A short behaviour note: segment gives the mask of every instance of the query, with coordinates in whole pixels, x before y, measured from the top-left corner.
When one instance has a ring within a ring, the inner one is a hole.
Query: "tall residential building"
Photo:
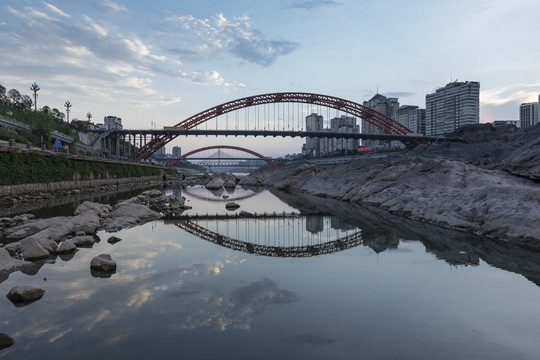
[[[522,103],[520,106],[520,127],[523,128],[531,126],[540,123],[539,105],[540,99],[539,95],[539,102],[527,103]]]
[[[365,106],[373,109],[395,120],[397,116],[397,112],[399,108],[399,103],[398,98],[388,98],[380,94],[376,94],[375,96],[368,101],[366,101],[362,104]],[[367,134],[384,134],[383,130],[365,120],[362,120],[362,133]],[[372,147],[376,147],[390,144],[390,141],[372,140],[363,140],[363,145]]]
[[[118,117],[114,116],[107,116],[105,117],[104,118],[104,125],[106,129],[114,129],[121,130],[123,129],[122,124],[122,119]]]
[[[426,109],[420,109],[418,106],[404,105],[399,108],[397,115],[397,121],[411,130],[412,132],[426,134]]]
[[[177,146],[174,146],[172,149],[172,154],[173,158],[179,158],[181,155],[181,147]]]
[[[321,154],[331,154],[342,150],[349,151],[347,150],[355,151],[359,148],[359,139],[327,138],[322,138],[320,141]],[[330,120],[330,129],[324,129],[327,131],[337,133],[359,133],[359,127],[356,123],[356,117],[342,115],[341,117],[335,117]]]
[[[434,93],[426,95],[426,135],[431,136],[436,136],[455,131],[459,127],[466,125],[479,123],[479,102],[480,82],[468,81],[462,82],[454,81],[439,89]]]
[[[316,113],[312,113],[312,114],[306,117],[306,132],[323,132],[323,116]],[[316,138],[306,137],[306,150],[309,155],[316,157],[320,156],[320,139]]]

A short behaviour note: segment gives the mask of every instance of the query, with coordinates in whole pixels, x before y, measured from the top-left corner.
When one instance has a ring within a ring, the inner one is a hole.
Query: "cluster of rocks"
[[[234,174],[230,173],[218,173],[210,174],[206,173],[199,176],[192,176],[181,181],[182,184],[186,186],[192,186],[201,185],[212,191],[221,190],[225,189],[228,190],[234,190],[238,184],[239,180]]]
[[[86,201],[77,207],[73,216],[56,217],[44,219],[36,219],[31,215],[21,215],[11,218],[5,217],[0,219],[0,237],[13,241],[0,248],[0,275],[32,266],[32,261],[48,258],[52,256],[72,253],[81,247],[91,247],[99,238],[96,234],[97,230],[116,231],[161,218],[165,214],[180,212],[187,208],[184,204],[185,198],[172,196],[162,197],[160,190],[149,190],[135,197],[119,202],[114,206]],[[108,242],[112,244],[121,240],[115,237],[110,237]]]
[[[536,246],[540,246],[540,148],[540,126],[519,130],[513,127],[494,128],[484,124],[460,129],[449,137],[450,142],[429,146],[420,146],[410,151],[384,158],[366,158],[354,159],[350,163],[324,168],[309,162],[297,163],[276,169],[264,168],[251,174],[242,180],[242,186],[257,185],[270,186],[283,191],[298,192],[376,206],[402,216],[455,229]]]

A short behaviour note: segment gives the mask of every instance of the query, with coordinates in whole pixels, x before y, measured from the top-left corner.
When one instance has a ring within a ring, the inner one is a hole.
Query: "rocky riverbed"
[[[58,254],[65,254],[74,252],[77,248],[91,246],[97,241],[95,234],[97,230],[103,230],[111,232],[161,218],[165,215],[173,216],[180,213],[187,208],[184,197],[170,196],[163,196],[160,190],[147,190],[136,196],[126,200],[120,201],[114,206],[86,201],[79,205],[72,216],[63,216],[41,219],[35,219],[30,214],[0,218],[0,235],[9,242],[0,249],[0,275],[4,275],[17,270],[30,269],[35,265],[31,261],[45,259]]]
[[[348,163],[325,168],[306,161],[279,168],[264,168],[243,179],[241,185],[268,186],[287,192],[301,192],[322,197],[329,197],[350,202],[368,204],[413,219],[445,227],[540,247],[540,125],[522,130],[511,126],[495,128],[488,124],[462,128],[450,135],[447,143],[436,145],[421,145],[410,151],[384,158],[357,158]]]

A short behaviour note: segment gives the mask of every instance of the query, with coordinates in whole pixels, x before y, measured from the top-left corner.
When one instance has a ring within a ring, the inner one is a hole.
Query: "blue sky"
[[[425,106],[425,95],[453,80],[481,81],[480,122],[502,119],[518,119],[519,103],[538,100],[540,92],[540,49],[538,45],[540,2],[536,0],[420,0],[403,1],[321,0],[158,1],[58,0],[43,1],[1,0],[0,8],[0,83],[8,89],[15,88],[29,96],[32,82],[40,84],[38,106],[47,105],[63,110],[67,99],[73,104],[69,117],[83,119],[89,111],[96,123],[108,114],[122,117],[125,128],[147,128],[173,125],[190,116],[218,104],[246,96],[279,91],[305,91],[341,97],[360,103],[372,97],[378,89],[383,95],[399,97],[400,104]],[[242,139],[240,144],[267,155],[281,155],[300,151],[301,140],[277,139]],[[166,146],[181,145],[184,152],[211,144],[238,144],[239,139],[182,138]]]

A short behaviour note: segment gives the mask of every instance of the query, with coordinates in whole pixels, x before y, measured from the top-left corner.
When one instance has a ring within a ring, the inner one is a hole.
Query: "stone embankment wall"
[[[144,176],[146,177],[110,179],[96,179],[90,180],[68,181],[46,183],[24,184],[0,186],[0,198],[16,196],[24,194],[27,195],[52,194],[78,189],[78,190],[91,189],[103,186],[107,186],[111,185],[115,186],[120,185],[131,185],[135,183],[146,183],[150,184],[153,181],[159,181],[163,178],[160,176]]]

